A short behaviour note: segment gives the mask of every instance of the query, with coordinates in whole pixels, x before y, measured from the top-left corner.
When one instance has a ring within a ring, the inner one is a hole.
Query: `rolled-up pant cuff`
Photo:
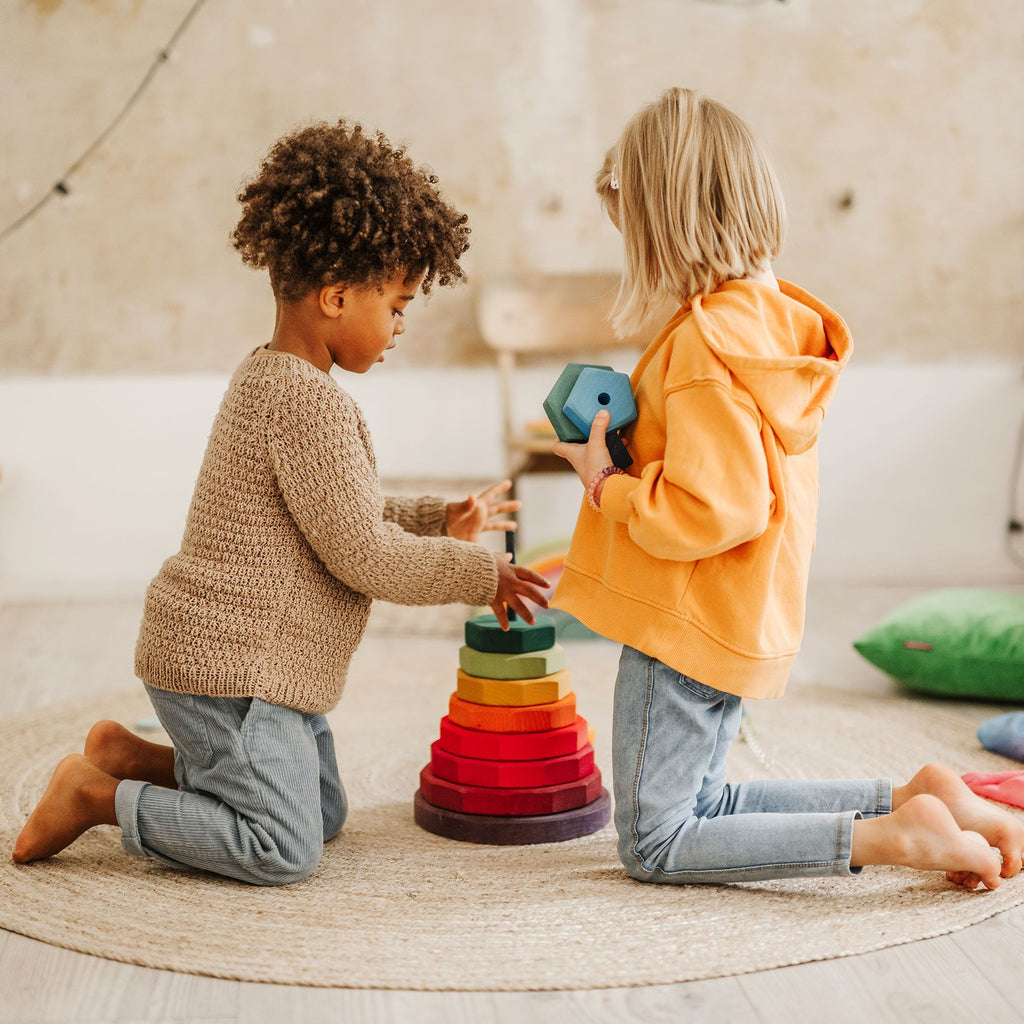
[[[879,778],[877,781],[878,786],[877,807],[875,817],[882,816],[891,813],[893,808],[893,787],[891,778]],[[864,815],[869,817],[872,815]]]
[[[138,806],[141,793],[151,783],[135,780],[121,780],[115,792],[115,814],[122,833],[121,844],[124,850],[131,855],[144,857],[149,855],[142,845],[138,829]]]
[[[861,811],[856,810],[841,814],[838,819],[836,874],[847,875],[857,875],[861,873],[863,867],[851,865],[853,833],[854,822],[864,817]]]

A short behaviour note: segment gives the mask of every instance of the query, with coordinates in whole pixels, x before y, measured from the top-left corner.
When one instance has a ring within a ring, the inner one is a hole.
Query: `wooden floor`
[[[578,1022],[757,1022],[785,1024],[876,1024],[939,1024],[1024,1022],[1024,906],[959,932],[874,953],[741,976],[668,986],[553,993],[437,993],[320,989],[232,982],[141,968],[66,951],[0,930],[0,1024],[42,1022],[205,1022],[209,1024],[298,1024],[302,1022],[401,1022],[459,1024],[574,1024]],[[122,603],[82,606],[0,606],[0,703],[6,715],[129,683],[138,607]],[[822,684],[884,689],[891,685],[852,654],[848,642],[879,615],[904,599],[910,591],[887,589],[853,591],[818,587],[812,590],[806,644],[793,676]],[[381,647],[403,641],[377,633],[364,642]],[[785,943],[785,922],[780,920],[779,943]]]

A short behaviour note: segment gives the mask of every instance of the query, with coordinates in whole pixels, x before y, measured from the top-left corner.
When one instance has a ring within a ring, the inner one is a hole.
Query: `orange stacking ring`
[[[577,717],[575,694],[571,692],[558,701],[544,704],[517,707],[475,704],[461,699],[457,693],[452,693],[449,704],[449,716],[453,722],[466,728],[495,732],[534,732],[560,728],[574,723]]]

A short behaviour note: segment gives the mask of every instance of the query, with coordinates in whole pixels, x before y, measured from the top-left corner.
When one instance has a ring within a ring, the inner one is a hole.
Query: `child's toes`
[[[980,881],[977,876],[968,872],[958,871],[947,871],[946,876],[947,880],[951,883],[973,889],[976,888]],[[968,880],[974,878],[974,884],[968,884]]]
[[[971,872],[951,872],[947,874],[947,879],[957,885],[971,891],[977,890],[983,883],[983,879],[978,874]]]
[[[973,831],[965,830],[960,834],[973,845],[972,856],[968,859],[975,865],[973,871],[967,872],[967,882],[960,884],[966,884],[973,878],[979,879],[986,889],[991,890],[998,888],[1001,883],[1000,871],[1001,867],[1001,855],[999,850],[991,846],[989,841],[983,836]],[[975,888],[975,885],[967,885],[968,888]]]
[[[1021,849],[1013,845],[1001,848],[1002,862],[1001,875],[1005,878],[1011,878],[1016,876],[1022,869],[1022,853]]]
[[[1022,840],[1018,832],[1017,824],[1014,820],[1009,827],[997,829],[989,838],[992,847],[999,852],[1002,862],[1000,874],[1004,878],[1010,878],[1015,876],[1022,870]]]

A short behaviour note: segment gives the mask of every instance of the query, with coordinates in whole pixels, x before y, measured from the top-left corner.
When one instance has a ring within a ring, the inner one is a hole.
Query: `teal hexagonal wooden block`
[[[598,411],[604,409],[610,413],[609,431],[614,431],[634,421],[637,415],[630,379],[626,374],[599,367],[587,367],[580,373],[563,406],[564,415],[580,430],[588,435],[594,418]]]
[[[560,645],[556,644],[548,649],[521,653],[499,653],[479,651],[467,645],[460,647],[459,663],[464,672],[472,676],[505,680],[531,679],[549,675],[565,668],[565,651]]]
[[[531,625],[519,617],[509,622],[509,631],[503,631],[494,614],[484,614],[467,620],[465,624],[465,644],[477,651],[492,653],[521,653],[545,650],[555,645],[555,624],[552,618],[537,615],[535,624]]]
[[[567,442],[584,442],[589,435],[590,425],[588,424],[585,431],[581,431],[566,415],[564,409],[565,403],[582,373],[588,369],[599,369],[614,372],[611,367],[577,363],[569,363],[563,370],[543,403],[544,410],[560,441]]]

